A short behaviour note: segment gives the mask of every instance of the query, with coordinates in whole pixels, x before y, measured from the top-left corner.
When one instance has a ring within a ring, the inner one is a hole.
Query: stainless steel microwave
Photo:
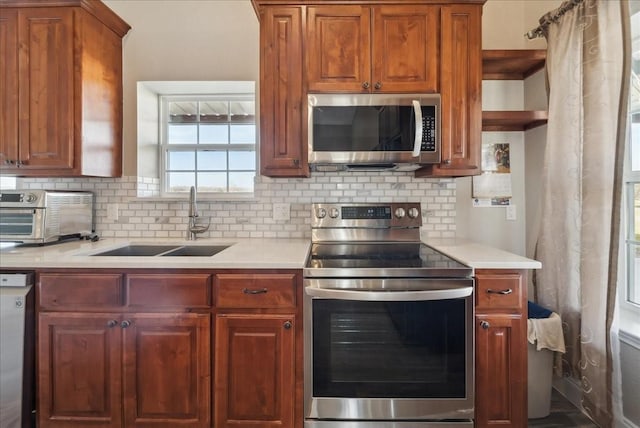
[[[415,170],[423,164],[439,163],[441,155],[440,118],[441,106],[439,94],[308,94],[308,159],[312,170],[323,171],[350,169],[382,169]]]

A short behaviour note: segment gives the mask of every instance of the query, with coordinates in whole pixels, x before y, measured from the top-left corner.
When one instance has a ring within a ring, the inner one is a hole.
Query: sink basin
[[[209,257],[214,255],[230,247],[227,245],[191,245],[189,246],[183,246],[176,249],[159,255],[163,257],[182,256],[194,256]]]
[[[92,254],[92,256],[113,256],[126,257],[137,256],[148,257],[157,256],[170,257],[177,256],[210,257],[230,247],[230,245],[136,245],[128,245],[118,248],[98,253]]]
[[[136,256],[155,256],[180,247],[178,246],[172,245],[129,245],[95,254],[91,256],[119,256],[123,257]]]

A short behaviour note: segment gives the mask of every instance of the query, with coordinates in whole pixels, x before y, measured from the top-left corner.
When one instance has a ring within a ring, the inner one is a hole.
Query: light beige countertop
[[[186,269],[301,269],[305,266],[311,244],[309,239],[200,239],[193,241],[174,239],[142,239],[106,238],[96,242],[84,241],[75,241],[43,246],[17,246],[0,249],[0,268],[7,269],[66,268],[131,268]],[[466,265],[476,269],[480,268],[501,269],[538,269],[542,267],[540,262],[492,247],[461,239],[425,240],[426,244]],[[230,245],[230,247],[210,257],[192,256],[188,257],[92,256],[93,254],[121,247],[129,244],[157,245],[166,244],[179,246],[186,245]]]
[[[105,238],[96,242],[84,241],[74,241],[43,246],[17,246],[0,249],[0,268],[6,269],[25,268],[131,268],[186,269],[300,269],[304,267],[309,252],[310,244],[309,239],[200,239],[193,241],[174,239],[129,239]],[[142,256],[91,256],[93,254],[121,247],[128,244],[157,245],[161,244],[176,245],[231,245],[230,247],[212,256],[205,257],[197,256],[182,257]]]
[[[456,238],[454,239],[432,239],[423,241],[428,245],[437,250],[455,259],[461,263],[476,269],[540,269],[542,266],[540,262],[535,260],[524,257],[493,247],[463,239]]]

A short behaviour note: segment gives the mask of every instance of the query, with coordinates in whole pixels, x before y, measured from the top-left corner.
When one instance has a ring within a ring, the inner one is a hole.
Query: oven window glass
[[[341,151],[346,152],[377,151],[413,151],[415,136],[415,114],[412,106],[403,106],[385,105],[383,106],[319,106],[313,108],[313,150],[321,152]],[[423,106],[422,111],[425,118],[430,117],[435,124],[435,106]]]
[[[2,211],[0,214],[0,235],[31,235],[33,230],[33,220],[34,214],[30,213],[16,213],[9,211]]]
[[[409,302],[371,302],[313,299],[313,396],[318,397],[386,398],[466,398],[465,387],[466,306],[465,299]]]

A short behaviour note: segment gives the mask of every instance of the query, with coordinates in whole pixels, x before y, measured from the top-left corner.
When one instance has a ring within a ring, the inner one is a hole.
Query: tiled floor
[[[551,403],[551,411],[550,415],[544,418],[534,419],[529,419],[528,423],[528,427],[545,428],[558,428],[563,427],[580,428],[598,428],[593,422],[571,403],[555,390],[553,389]]]

